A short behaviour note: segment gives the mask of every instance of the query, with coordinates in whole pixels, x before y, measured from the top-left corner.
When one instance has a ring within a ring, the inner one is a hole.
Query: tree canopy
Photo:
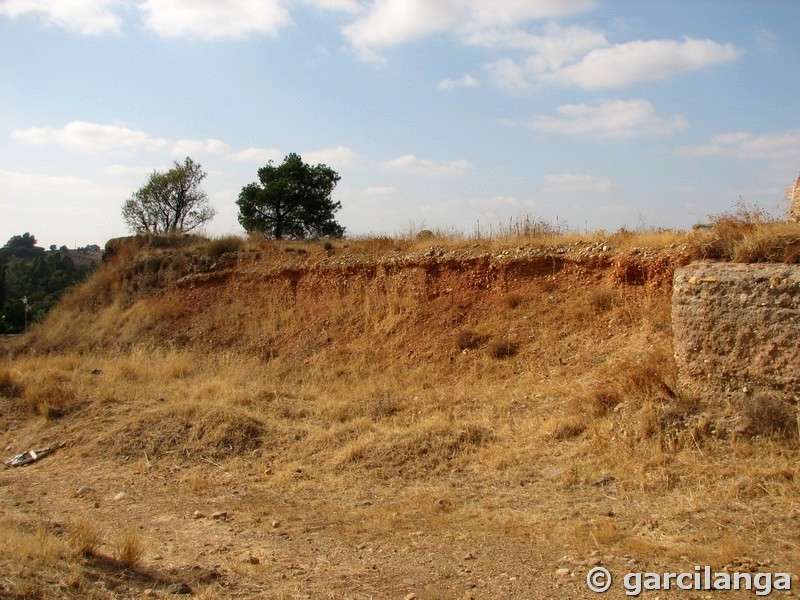
[[[209,204],[207,194],[201,189],[200,184],[207,175],[199,164],[187,157],[182,165],[175,160],[173,168],[163,172],[156,170],[149,175],[147,182],[128,199],[124,203],[122,209],[122,217],[129,229],[135,233],[149,233],[158,234],[188,232],[201,227],[215,216],[216,210]]]
[[[13,235],[0,250],[0,256],[11,258],[33,258],[41,255],[45,252],[44,248],[37,246],[37,241],[36,237],[28,232],[21,235]]]
[[[273,239],[298,239],[328,237],[341,238],[346,230],[334,220],[334,213],[341,208],[341,203],[332,201],[331,195],[340,178],[339,174],[324,164],[313,166],[306,164],[298,154],[290,153],[281,165],[275,166],[272,160],[258,171],[258,181],[244,187],[236,201],[239,208],[238,220],[248,233],[256,232]]]
[[[38,245],[35,236],[27,233],[13,236],[0,250],[0,333],[17,333],[23,330],[25,323],[43,320],[48,311],[53,307],[66,289],[85,278],[99,261],[101,252],[99,246],[89,246],[77,250],[59,249],[47,251]]]

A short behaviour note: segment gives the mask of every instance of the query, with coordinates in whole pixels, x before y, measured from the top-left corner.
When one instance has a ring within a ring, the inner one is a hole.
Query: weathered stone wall
[[[789,217],[789,222],[800,222],[800,174],[789,194],[790,198]]]
[[[693,263],[675,270],[672,309],[675,354],[681,384],[684,389],[703,398],[735,400],[764,393],[780,395],[784,400],[796,402],[800,394],[800,266],[792,265],[721,263]]]

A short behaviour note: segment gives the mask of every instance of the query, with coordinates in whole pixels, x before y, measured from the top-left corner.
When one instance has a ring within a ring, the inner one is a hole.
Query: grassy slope
[[[6,470],[0,483],[9,493],[2,522],[8,552],[30,552],[41,568],[36,574],[7,562],[5,587],[121,598],[168,582],[167,561],[209,597],[252,593],[252,597],[370,597],[414,591],[422,597],[460,597],[473,591],[481,597],[582,597],[585,566],[599,559],[619,574],[638,564],[676,571],[694,564],[729,565],[770,561],[765,570],[796,570],[800,540],[795,521],[798,472],[794,439],[743,439],[724,427],[723,408],[711,399],[685,398],[676,390],[669,315],[671,268],[689,258],[680,237],[629,238],[591,241],[560,238],[545,249],[524,243],[374,240],[334,248],[236,243],[240,254],[219,257],[215,267],[182,279],[174,276],[198,268],[196,256],[119,257],[67,300],[46,326],[30,334],[26,353],[4,360],[1,445],[13,450],[64,440],[68,448],[30,468],[24,482]],[[229,530],[203,529],[184,518],[195,510],[226,509],[237,516]],[[13,509],[11,499],[35,493],[38,484],[50,488],[48,504],[29,511]],[[140,545],[138,579],[122,575],[126,544]],[[90,507],[73,492],[89,481],[100,507]],[[195,562],[222,578],[203,579],[184,570]],[[151,515],[183,533],[166,541]],[[121,488],[137,499],[124,507],[109,500]],[[99,592],[92,583],[97,578],[119,583],[117,591]],[[77,550],[91,533],[96,539],[85,559]],[[217,548],[215,556],[195,552],[206,543]],[[570,569],[576,579],[553,575],[560,566]]]

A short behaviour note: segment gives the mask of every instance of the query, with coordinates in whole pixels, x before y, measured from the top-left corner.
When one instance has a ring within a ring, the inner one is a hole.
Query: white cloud
[[[490,2],[482,0],[375,0],[365,15],[342,29],[343,35],[367,58],[374,58],[378,50],[423,38],[436,33],[448,32],[468,37],[472,32],[497,27],[510,27],[530,20],[552,18],[591,10],[596,4],[595,0],[506,0],[502,2]]]
[[[57,191],[66,188],[87,190],[96,186],[95,182],[85,178],[74,177],[70,176],[50,176],[39,174],[14,171],[0,170],[0,185],[12,189],[20,189],[46,191]]]
[[[356,13],[362,11],[362,6],[355,0],[304,0],[305,3],[322,9],[346,12],[351,13]]]
[[[98,124],[79,121],[74,121],[69,123],[61,129],[56,129],[48,127],[34,127],[27,129],[19,129],[12,132],[12,137],[24,143],[35,145],[59,145],[69,149],[91,154],[108,153],[127,153],[154,150],[164,147],[167,143],[164,139],[150,137],[146,132],[118,125]]]
[[[562,193],[566,194],[583,193],[599,193],[609,191],[615,187],[614,183],[609,179],[596,177],[587,175],[576,175],[563,173],[547,175],[545,179],[547,186],[543,188],[543,191],[549,193]]]
[[[416,175],[421,175],[431,177],[454,177],[461,176],[472,166],[468,161],[461,160],[452,161],[447,163],[438,164],[429,159],[421,159],[412,154],[407,154],[381,164],[387,170],[407,172]]]
[[[340,145],[333,148],[307,152],[302,155],[303,161],[310,165],[325,164],[333,168],[343,168],[352,167],[358,164],[361,159],[357,153],[344,146]]]
[[[729,156],[743,160],[790,160],[800,156],[800,129],[792,129],[787,131],[757,135],[747,132],[737,132],[719,135],[711,138],[708,143],[694,146],[683,146],[676,149],[676,154],[686,157]]]
[[[795,158],[800,156],[800,128],[779,133],[766,134],[758,136],[753,136],[739,141],[736,148],[737,157],[744,159],[778,159]]]
[[[273,148],[269,149],[250,147],[235,153],[231,154],[231,158],[238,161],[247,162],[254,162],[266,165],[270,161],[278,162],[282,159],[282,155],[279,150]]]
[[[607,100],[591,105],[584,104],[564,105],[557,108],[560,117],[542,116],[528,124],[532,129],[541,133],[551,133],[569,135],[583,135],[605,139],[616,138],[628,138],[647,135],[669,135],[687,127],[686,119],[679,115],[666,118],[657,115],[652,104],[645,100]]]
[[[524,66],[509,58],[502,58],[497,61],[486,65],[485,68],[490,74],[493,80],[497,86],[511,91],[522,91],[532,88],[532,83],[529,74]]]
[[[84,34],[95,34],[118,31],[122,21],[118,11],[134,5],[141,11],[146,26],[160,35],[167,37],[242,38],[252,34],[276,35],[280,29],[292,23],[288,8],[292,3],[286,0],[46,0],[0,0],[0,15],[15,18],[29,14],[38,16],[48,24],[68,28]],[[304,3],[318,9],[344,12],[353,14],[363,11],[362,7],[357,0],[303,0]]]
[[[752,134],[745,132],[737,132],[718,135],[711,138],[710,143],[717,145],[734,145],[748,140],[752,138]]]
[[[556,69],[583,56],[591,50],[609,45],[604,32],[591,28],[577,26],[563,27],[551,21],[545,26],[543,36],[519,30],[507,31],[495,29],[475,32],[466,39],[467,43],[491,47],[503,47],[524,50],[534,52],[526,59],[527,67],[535,72]]]
[[[476,87],[478,84],[478,80],[471,75],[468,74],[456,80],[450,79],[444,79],[439,82],[438,87],[439,91],[449,91],[459,87],[467,88],[472,87]]]
[[[243,38],[253,34],[276,35],[280,29],[288,25],[292,20],[282,0],[146,0],[139,6],[144,14],[144,21],[148,28],[165,37],[236,38]]]
[[[191,157],[195,156],[222,155],[228,154],[230,151],[228,144],[216,139],[197,140],[189,139],[183,139],[176,142],[171,151],[172,156],[184,157],[187,156]]]
[[[505,47],[533,52],[519,62],[505,56],[494,63],[486,64],[485,68],[499,87],[514,91],[528,90],[536,83],[542,81],[546,74],[578,59],[591,50],[610,45],[603,31],[579,26],[562,27],[552,22],[545,26],[543,35],[532,34],[524,31],[502,31],[496,30],[477,32],[468,38],[469,43],[491,47]]]
[[[662,80],[679,73],[697,70],[735,60],[742,56],[742,51],[731,44],[721,44],[711,40],[699,40],[685,37],[683,42],[667,40],[634,41],[593,50],[587,54],[578,63],[556,69],[541,78],[545,81],[574,84],[587,89],[611,88],[624,86],[638,81],[655,80]]]
[[[120,18],[112,9],[121,4],[121,0],[3,0],[0,4],[0,15],[15,18],[29,14],[37,15],[49,24],[63,27],[89,35],[118,31],[121,23]]]
[[[597,89],[621,87],[640,81],[661,80],[680,73],[702,69],[738,59],[743,53],[731,44],[722,44],[709,40],[686,38],[681,42],[672,40],[642,40],[610,45],[602,32],[582,27],[563,28],[550,23],[542,36],[519,32],[485,32],[472,36],[471,42],[489,46],[500,45],[512,48],[532,50],[532,54],[520,60],[505,57],[485,66],[498,86],[513,90],[526,90],[538,84],[555,84],[576,85],[585,89]]]
[[[702,188],[697,186],[685,185],[687,186],[677,186],[669,189],[672,191],[683,194],[687,194],[692,195],[697,194],[702,192]]]

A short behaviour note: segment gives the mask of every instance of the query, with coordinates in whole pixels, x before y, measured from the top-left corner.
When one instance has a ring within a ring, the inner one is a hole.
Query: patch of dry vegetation
[[[227,253],[236,253],[244,246],[244,241],[241,237],[232,235],[222,237],[213,239],[209,241],[206,247],[206,251],[210,257],[217,258]]]
[[[84,561],[106,552],[119,568],[144,569],[156,563],[152,514],[174,519],[182,531],[170,550],[194,565],[200,546],[216,564],[225,559],[237,585],[250,584],[253,597],[348,595],[367,588],[396,595],[412,561],[392,559],[394,551],[421,563],[431,582],[425,597],[461,597],[463,557],[478,553],[489,577],[531,567],[551,573],[565,554],[590,561],[593,553],[673,566],[686,559],[721,567],[747,554],[786,568],[800,542],[791,523],[793,502],[800,490],[795,414],[787,407],[765,403],[737,408],[753,423],[746,434],[731,427],[729,415],[711,400],[684,397],[678,389],[672,356],[669,290],[614,276],[615,265],[601,261],[472,282],[473,273],[456,265],[434,273],[417,266],[389,273],[354,268],[342,277],[303,279],[299,269],[275,273],[271,265],[297,259],[297,244],[249,239],[222,243],[206,254],[223,256],[228,246],[259,257],[219,279],[196,279],[123,307],[116,298],[112,264],[60,308],[45,330],[32,334],[29,352],[8,356],[0,366],[5,429],[0,442],[20,450],[42,443],[68,441],[75,461],[91,456],[115,486],[142,490],[130,509],[92,510],[105,524],[75,518],[64,539],[37,551],[58,576],[89,598]],[[465,244],[433,232],[433,239],[393,238],[305,244],[302,260],[312,262],[353,251],[360,256],[382,256],[411,248]],[[675,233],[654,232],[646,239],[625,233],[597,239],[624,248],[681,243]],[[234,506],[236,517],[215,535],[206,521],[186,519],[192,510]],[[48,577],[16,569],[7,578],[9,588],[59,589]],[[280,555],[289,544],[320,544],[317,531],[332,545],[313,554],[328,557],[314,566],[308,554]],[[305,584],[272,576],[282,564],[302,565]],[[360,574],[351,587],[325,570],[335,563],[340,570]],[[266,571],[259,567],[258,544],[279,556]],[[509,591],[497,584],[486,597],[538,597],[531,593]],[[366,571],[362,563],[347,563],[355,548],[380,568]],[[38,538],[8,533],[21,547]],[[52,331],[77,344],[70,352]],[[208,597],[225,597],[227,587],[215,587]],[[554,232],[526,231],[545,240]],[[5,532],[17,527],[0,516]],[[780,547],[770,532],[783,530]]]
[[[734,210],[710,217],[714,228],[708,231],[697,232],[692,235],[691,241],[697,257],[749,263],[760,262],[778,262],[792,264],[800,263],[800,223],[785,222],[777,219],[763,208],[752,206],[740,200]]]

